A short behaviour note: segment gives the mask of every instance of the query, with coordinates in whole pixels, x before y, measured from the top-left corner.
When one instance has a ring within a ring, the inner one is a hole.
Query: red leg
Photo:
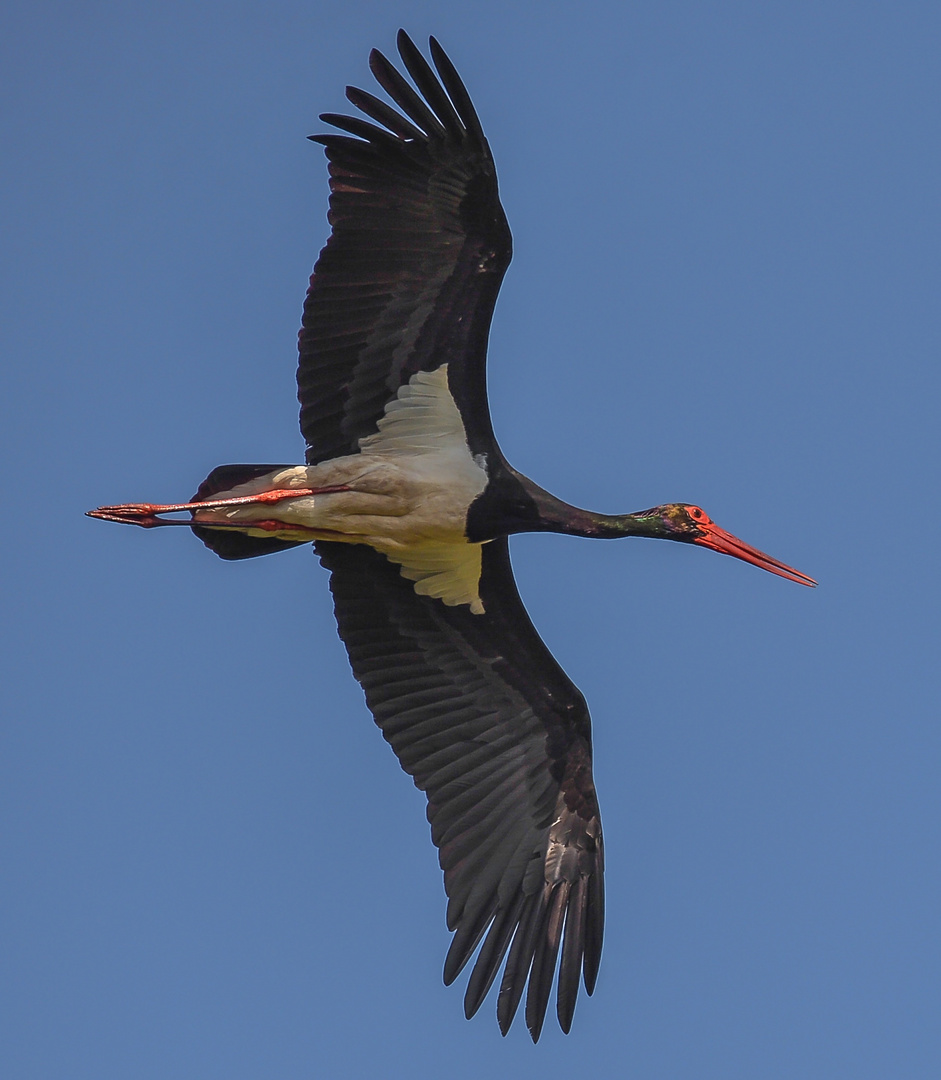
[[[351,490],[346,484],[319,488],[274,489],[247,496],[173,504],[134,503],[100,507],[86,513],[91,517],[149,528],[168,525],[190,525],[191,521],[162,519],[158,515],[170,513],[192,512],[198,509],[213,509],[231,506],[273,504],[285,499],[335,493]],[[285,527],[279,522],[252,522],[250,527],[272,529]],[[213,526],[244,528],[248,523],[222,523],[212,522]]]

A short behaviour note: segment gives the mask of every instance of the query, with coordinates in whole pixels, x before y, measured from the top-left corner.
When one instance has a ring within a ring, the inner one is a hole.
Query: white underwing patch
[[[430,372],[418,372],[399,388],[397,396],[386,405],[384,417],[378,421],[376,433],[360,440],[360,451],[366,455],[408,455],[410,471],[425,473],[432,484],[445,488],[453,499],[461,503],[464,515],[473,500],[483,492],[487,483],[486,460],[484,455],[473,456],[470,451],[462,418],[448,386],[446,364]],[[482,547],[457,536],[452,540],[413,544],[405,551],[385,552],[390,559],[400,565],[402,575],[414,582],[417,594],[435,596],[448,606],[468,604],[474,614],[483,614],[484,607],[479,595]]]
[[[358,441],[363,453],[390,453],[403,452],[411,454],[436,453],[456,454],[479,471],[483,468],[470,453],[462,418],[448,386],[447,373],[448,364],[429,372],[419,371],[398,389],[397,395],[386,404],[384,416],[377,423],[377,432]],[[485,470],[482,479],[485,487],[486,477]]]
[[[388,556],[400,565],[402,576],[414,582],[415,593],[436,597],[449,606],[468,604],[473,614],[483,614],[485,609],[479,595],[479,586],[482,564],[482,544],[430,544],[413,547],[404,557]]]

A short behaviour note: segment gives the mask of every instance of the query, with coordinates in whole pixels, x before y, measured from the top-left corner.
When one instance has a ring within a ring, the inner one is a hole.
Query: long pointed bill
[[[692,541],[718,552],[732,556],[757,566],[764,570],[809,587],[815,587],[817,583],[812,578],[745,543],[741,540],[712,523],[696,523],[705,535]]]
[[[85,514],[90,517],[148,528],[173,525],[192,525],[194,520],[166,519],[158,515],[187,512],[192,515],[194,511],[236,506],[273,504],[285,499],[333,493],[350,490],[345,486],[315,488],[275,489],[245,496],[176,504],[124,504],[100,507]],[[227,527],[245,529],[246,522],[208,522],[202,523],[214,528]],[[265,524],[252,522],[250,526],[264,528]]]

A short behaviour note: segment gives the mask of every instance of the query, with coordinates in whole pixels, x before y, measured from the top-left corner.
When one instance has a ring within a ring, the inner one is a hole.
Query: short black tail
[[[310,541],[292,541],[280,539],[248,536],[233,529],[214,529],[193,524],[192,530],[199,539],[222,559],[232,561],[256,557],[299,546]],[[190,502],[204,501],[219,493],[268,473],[292,466],[273,464],[230,464],[216,467],[201,484]]]

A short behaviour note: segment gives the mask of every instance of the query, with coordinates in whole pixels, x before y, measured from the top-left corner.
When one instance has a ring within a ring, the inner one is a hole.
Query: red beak
[[[718,552],[733,556],[775,574],[809,587],[815,587],[816,583],[812,578],[756,549],[712,523],[695,523],[706,534],[694,540],[694,542]]]

